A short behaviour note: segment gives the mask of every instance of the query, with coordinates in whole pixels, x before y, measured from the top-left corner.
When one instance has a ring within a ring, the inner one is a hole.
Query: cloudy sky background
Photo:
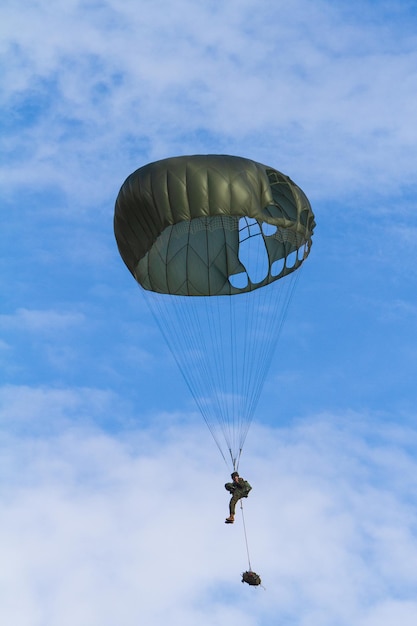
[[[417,362],[416,181],[417,7],[415,2],[270,0],[86,2],[73,0],[15,0],[1,4],[1,67],[0,386],[0,622],[17,626],[211,625],[414,626],[417,620],[417,488],[416,382]],[[240,465],[254,488],[244,508],[253,568],[261,574],[266,591],[239,583],[247,562],[241,519],[232,527],[225,526],[227,470],[149,313],[139,290],[119,257],[112,231],[114,201],[126,175],[149,161],[177,154],[232,153],[271,165],[289,175],[309,195],[318,223],[311,255],[305,265]]]

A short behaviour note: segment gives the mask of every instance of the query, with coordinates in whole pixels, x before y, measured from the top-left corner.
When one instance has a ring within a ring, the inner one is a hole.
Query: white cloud
[[[267,591],[252,589],[240,583],[240,573],[248,567],[240,511],[234,527],[224,525],[228,497],[222,486],[229,476],[206,430],[198,422],[181,427],[176,415],[159,416],[148,430],[129,429],[110,435],[91,423],[87,431],[79,419],[44,437],[27,435],[16,440],[6,426],[3,436],[0,536],[3,566],[1,576],[5,599],[0,608],[1,621],[19,626],[44,626],[75,623],[104,626],[117,622],[165,624],[168,615],[171,624],[222,624],[230,620],[253,626],[261,621],[272,625],[281,617],[303,626],[347,625],[380,623],[387,626],[417,617],[414,599],[417,585],[415,520],[417,513],[415,497],[415,436],[407,426],[380,423],[376,432],[370,415],[315,416],[287,430],[253,426],[242,465],[242,474],[252,482],[253,490],[244,507],[252,567],[261,574]],[[77,403],[75,389],[72,395],[43,394],[43,412],[73,414]],[[92,416],[112,410],[104,394],[92,412]],[[77,406],[87,403],[87,393],[81,392]],[[11,413],[31,410],[12,407]]]
[[[70,389],[64,388],[32,387],[25,385],[6,385],[0,388],[0,429],[5,432],[14,432],[22,434],[31,433],[35,435],[60,432],[64,428],[68,428],[81,422],[85,425],[101,421],[101,415],[110,415],[115,426],[122,421],[123,412],[128,409],[125,403],[111,391],[89,388]]]
[[[413,626],[415,623],[417,612],[417,602],[404,600],[385,601],[379,606],[374,609],[369,611],[368,615],[358,622],[358,626],[390,626],[395,623],[400,623],[405,626]]]
[[[9,150],[13,157],[7,171],[8,184],[59,185],[79,206],[115,195],[121,182],[140,162],[170,155],[205,150],[198,133],[210,134],[213,149],[223,152],[241,153],[267,162],[302,179],[313,194],[322,197],[342,190],[366,193],[367,184],[393,189],[413,178],[415,143],[413,96],[417,88],[416,57],[400,21],[392,25],[394,33],[372,19],[371,9],[367,19],[358,19],[324,2],[311,7],[311,3],[267,4],[261,12],[255,2],[228,3],[215,11],[211,3],[146,3],[146,7],[132,3],[85,6],[67,1],[52,5],[42,2],[4,9],[9,60],[5,94],[26,128],[19,127],[19,135],[10,137]],[[401,38],[394,36],[401,29]]]

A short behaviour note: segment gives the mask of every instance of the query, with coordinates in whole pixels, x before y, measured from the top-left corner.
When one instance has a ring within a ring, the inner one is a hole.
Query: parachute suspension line
[[[219,426],[226,442],[232,465],[236,466],[237,458],[234,431],[227,403],[227,398],[224,393],[219,393],[219,388],[224,387],[224,375],[227,364],[224,356],[229,357],[230,332],[234,322],[224,315],[226,305],[230,306],[230,297],[203,297],[171,296],[143,290],[146,301],[181,373],[227,466],[228,465],[218,431]],[[208,307],[217,306],[218,313]],[[210,363],[209,358],[214,352]],[[196,366],[192,363],[196,360]]]
[[[251,335],[259,322],[255,318],[257,296],[252,292],[243,296],[247,300],[244,307],[244,312],[240,320],[236,320],[235,326],[236,342],[240,340],[242,347],[242,357],[243,365],[241,369],[242,373],[241,390],[239,401],[239,440],[238,445],[241,452],[253,415],[250,411],[250,401],[251,386],[250,381],[252,368],[257,368],[256,354],[257,350],[256,342],[251,341]],[[248,272],[248,278],[252,281],[259,277],[253,275],[253,270],[259,267],[260,254],[259,235],[259,225],[254,219],[242,218],[239,224],[239,248],[242,252],[243,257],[238,256]]]
[[[254,300],[251,294],[239,294],[230,299],[229,306],[230,311],[229,316],[231,326],[232,368],[232,394],[233,403],[232,407],[233,421],[236,436],[235,449],[240,451],[240,456],[245,437],[245,433],[251,420],[251,416],[248,412],[248,402],[250,387],[246,382],[251,368],[255,346],[246,340],[250,334],[254,319]],[[257,267],[259,260],[253,245],[256,241],[251,232],[251,221],[242,217],[239,221],[239,245],[242,250],[243,257],[239,253],[239,259],[245,267],[251,256],[250,265]],[[236,380],[236,372],[240,372],[240,380]],[[237,314],[240,307],[240,315]],[[241,362],[239,368],[239,358]]]
[[[248,561],[249,571],[252,571],[252,567],[251,565],[249,549],[247,535],[245,520],[244,516],[243,505],[242,501],[240,501],[240,507],[241,509],[243,526],[246,549]]]
[[[231,458],[232,463],[233,471],[237,471],[238,470],[238,466],[239,458],[234,456],[232,451],[229,447],[229,450]]]
[[[227,370],[225,360],[227,353],[223,348],[224,325],[219,321],[223,317],[219,314],[212,314],[211,307],[220,307],[219,298],[214,297],[206,298],[192,297],[191,307],[195,306],[189,328],[192,328],[193,320],[198,320],[199,324],[198,333],[193,332],[195,339],[195,354],[200,353],[197,366],[193,372],[193,383],[192,393],[212,434],[216,432],[215,419],[231,452],[233,447],[231,422],[228,418],[227,399],[219,390],[224,384],[222,378]],[[202,368],[205,376],[198,378],[198,367]],[[230,453],[233,460],[232,452]]]
[[[245,327],[244,332],[246,337],[252,337],[245,348],[244,355],[244,379],[243,383],[244,395],[243,393],[246,412],[246,417],[241,434],[240,447],[242,448],[252,421],[256,404],[253,400],[253,396],[257,394],[257,387],[262,387],[262,381],[264,377],[260,349],[262,345],[262,341],[258,342],[258,333],[269,335],[268,328],[268,318],[265,314],[265,303],[270,301],[271,291],[266,288],[262,290],[256,290],[248,294],[248,299],[247,314],[245,317]],[[251,238],[256,245],[256,264],[259,265],[259,261],[261,254],[261,248],[265,244],[260,232]],[[253,385],[257,375],[258,379],[255,385]],[[249,346],[253,346],[251,350]]]
[[[254,413],[260,397],[266,376],[271,364],[279,337],[286,318],[289,306],[294,294],[296,284],[298,280],[299,270],[277,282],[245,295],[254,299],[247,307],[245,319],[244,336],[248,337],[255,334],[248,343],[250,348],[244,347],[243,355],[244,361],[243,369],[244,379],[242,386],[243,391],[241,399],[243,407],[242,412],[244,416],[240,430],[239,448],[242,449],[252,422]]]
[[[242,453],[242,448],[240,448],[238,454],[235,459],[233,465],[233,469],[234,471],[238,471],[239,467],[240,458]]]
[[[183,299],[184,314],[188,312],[189,316],[186,326],[193,341],[194,354],[199,355],[197,367],[192,368],[191,376],[194,396],[206,422],[216,422],[221,431],[226,442],[233,462],[233,451],[235,448],[234,436],[235,430],[230,418],[229,399],[226,393],[219,391],[226,386],[224,377],[230,370],[227,365],[228,353],[227,347],[230,343],[228,324],[230,317],[222,315],[225,304],[225,298],[216,296],[199,296]],[[207,282],[210,290],[210,279],[211,265],[216,259],[209,256],[207,268]],[[209,238],[209,231],[207,227],[206,236],[208,254],[210,253]],[[210,428],[212,435],[217,426],[212,423]],[[204,376],[198,376],[198,367],[204,372]],[[199,325],[198,332],[194,329],[197,321]],[[226,246],[226,238],[223,245]]]
[[[188,306],[182,307],[182,312],[178,319],[172,316],[174,307],[171,307],[168,302],[169,295],[161,294],[142,289],[145,296],[145,300],[152,314],[180,371],[186,384],[189,389],[206,424],[228,468],[229,465],[218,437],[215,429],[208,416],[205,398],[197,394],[198,383],[189,375],[189,370],[179,357],[182,353],[180,349],[182,347],[178,332],[179,331],[178,324],[180,318],[183,322],[189,310]],[[185,331],[181,338],[187,345],[191,352],[194,348],[192,340],[187,342],[187,334]],[[191,316],[193,323],[200,321],[198,316]],[[174,300],[180,303],[183,297],[177,295]],[[181,305],[177,311],[180,311]]]
[[[229,336],[228,342],[231,349],[231,387],[230,391],[232,404],[231,409],[231,421],[234,435],[233,448],[236,451],[240,446],[240,425],[241,421],[244,417],[239,402],[237,374],[239,372],[238,363],[238,353],[239,347],[238,340],[238,324],[236,318],[236,310],[234,306],[234,299],[228,298],[227,306],[228,304]],[[234,457],[233,462],[234,470],[236,470],[236,463],[238,459]]]
[[[251,292],[236,296],[232,299],[246,298],[244,313],[239,320],[233,321],[234,335],[232,345],[240,348],[243,364],[240,369],[242,378],[240,382],[240,393],[238,399],[238,421],[236,429],[239,435],[238,447],[242,450],[269,369],[295,287],[298,277],[298,272],[292,272],[290,275],[261,289],[255,289]],[[256,268],[262,267],[262,262],[265,258],[265,238],[260,223],[243,218],[240,223],[244,223],[244,227],[239,227],[239,241],[241,245],[250,245],[250,250]],[[242,339],[249,338],[247,342]]]
[[[289,304],[293,297],[296,283],[298,279],[298,272],[294,272],[280,280],[278,284],[269,285],[264,291],[270,288],[271,298],[264,301],[263,305],[265,318],[269,317],[269,323],[266,318],[264,331],[276,336],[272,342],[260,342],[261,346],[261,351],[258,358],[258,366],[254,371],[255,382],[252,383],[254,392],[250,401],[250,406],[248,411],[253,414],[258,402],[266,375],[270,367],[278,340],[281,333],[288,310]],[[277,296],[277,301],[274,302],[273,295]]]
[[[187,296],[163,294],[143,289],[145,299],[157,323],[204,420],[226,464],[232,463],[233,468],[237,471],[243,448],[275,349],[276,343],[286,317],[300,269],[262,288],[230,296]],[[265,245],[259,224],[255,224],[259,231],[253,230],[249,237],[256,263],[260,261],[260,248]],[[210,277],[210,266],[207,270],[207,282]]]
[[[212,413],[213,418],[217,421],[221,429],[226,442],[233,462],[233,451],[235,447],[233,438],[234,430],[228,409],[228,398],[227,393],[224,389],[225,380],[223,379],[226,374],[230,374],[228,363],[229,356],[227,347],[229,344],[229,332],[227,316],[222,315],[222,308],[226,302],[219,297],[215,297],[208,301],[206,310],[208,334],[214,347],[214,357],[211,362],[213,366],[211,371],[213,396],[212,399],[213,406]],[[216,312],[211,316],[210,311],[211,306]],[[209,345],[206,354],[208,359],[209,349]]]

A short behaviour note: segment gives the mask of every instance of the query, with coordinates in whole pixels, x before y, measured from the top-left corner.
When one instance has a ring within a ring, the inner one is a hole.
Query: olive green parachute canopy
[[[300,188],[287,176],[272,168],[245,158],[221,155],[195,155],[170,158],[145,165],[130,175],[122,186],[116,201],[114,227],[118,248],[127,267],[144,289],[165,294],[192,296],[232,295],[252,291],[275,281],[297,269],[309,254],[315,221],[308,199]],[[251,275],[239,251],[244,240],[251,237],[254,224],[263,238],[266,261],[262,275]]]
[[[170,158],[145,165],[130,175],[122,185],[115,206],[114,229],[119,251],[130,272],[141,286],[146,301],[224,459],[230,457],[233,469],[237,471],[244,442],[258,402],[299,274],[298,270],[310,252],[315,221],[309,202],[303,192],[290,178],[271,167],[241,157],[218,155],[197,155]]]

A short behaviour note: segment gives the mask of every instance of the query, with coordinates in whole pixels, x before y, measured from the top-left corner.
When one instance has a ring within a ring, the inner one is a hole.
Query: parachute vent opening
[[[270,256],[267,245],[267,238],[276,238],[278,231],[277,226],[269,224],[266,222],[261,222],[253,218],[244,217],[239,219],[238,229],[239,231],[238,254],[239,265],[246,271],[230,275],[228,278],[231,285],[237,289],[246,289],[249,283],[256,285],[261,283],[266,280],[269,276],[278,276],[284,268],[284,259],[280,259],[273,264],[274,271],[270,265]],[[286,263],[286,267],[292,267],[296,260],[291,257],[290,264]],[[276,270],[280,267],[279,271]]]
[[[263,234],[266,236],[270,236],[274,235],[277,231],[277,226],[270,224],[266,222],[262,222],[261,226]]]
[[[297,251],[292,251],[285,259],[285,266],[288,268],[292,268],[295,264],[298,258]]]
[[[285,259],[281,258],[274,262],[271,266],[271,275],[274,277],[278,277],[282,272],[284,268],[285,263]]]
[[[248,280],[248,275],[245,271],[241,273],[229,276],[229,279],[230,283],[234,288],[239,289],[245,289],[248,285],[249,281]]]
[[[259,223],[254,219],[244,217],[239,220],[239,240],[238,257],[240,262],[245,268],[251,282],[255,284],[260,282],[268,276],[269,270],[269,261],[265,243]]]

